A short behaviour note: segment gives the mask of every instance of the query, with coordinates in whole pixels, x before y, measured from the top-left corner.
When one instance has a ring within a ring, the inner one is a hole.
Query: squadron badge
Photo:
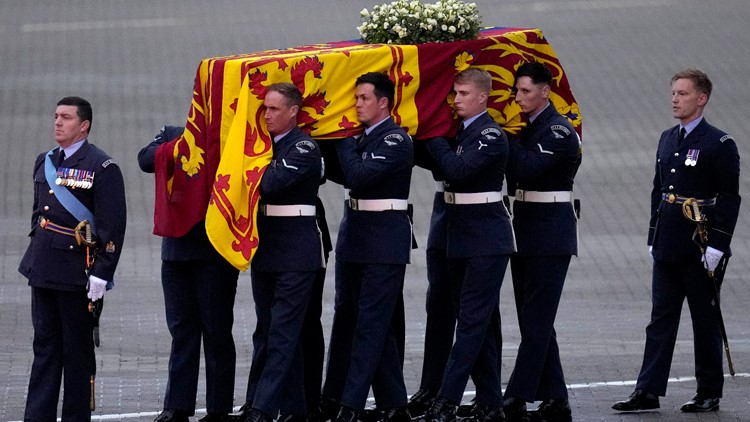
[[[307,140],[303,140],[294,145],[299,152],[304,154],[309,152],[310,151],[315,149],[315,144],[312,142]]]
[[[389,146],[393,146],[404,141],[404,139],[400,134],[396,133],[388,135],[384,138],[384,142]]]
[[[566,136],[570,136],[570,130],[566,127],[563,125],[552,125],[550,128],[553,134],[556,139],[563,139],[566,137],[562,135],[557,131],[563,132]]]

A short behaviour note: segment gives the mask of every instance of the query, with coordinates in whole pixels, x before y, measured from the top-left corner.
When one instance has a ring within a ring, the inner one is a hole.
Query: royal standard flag
[[[272,142],[263,119],[263,102],[268,84],[291,81],[303,93],[303,105],[298,117],[298,126],[320,142],[352,136],[363,131],[356,117],[354,93],[356,77],[371,71],[386,72],[397,87],[392,117],[417,141],[438,136],[451,136],[455,133],[457,120],[452,107],[452,86],[455,73],[470,66],[482,67],[493,76],[493,85],[488,106],[490,114],[510,135],[519,132],[526,124],[520,108],[513,100],[514,74],[519,65],[529,61],[542,61],[552,70],[554,79],[550,98],[556,108],[570,120],[580,135],[581,117],[564,72],[552,48],[539,29],[492,28],[482,31],[476,40],[411,45],[364,44],[358,41],[345,41],[202,60],[197,71],[193,98],[183,136],[161,147],[157,154],[157,191],[154,234],[179,238],[204,218],[208,235],[217,251],[239,270],[247,270],[258,244],[256,213],[261,177],[272,156]]]

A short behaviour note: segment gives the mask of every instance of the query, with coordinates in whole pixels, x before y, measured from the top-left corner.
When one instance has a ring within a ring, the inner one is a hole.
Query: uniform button
[[[676,171],[673,167],[673,169],[671,169],[671,173],[676,173]]]
[[[49,191],[50,196],[51,195],[55,193],[54,192],[51,188]]]
[[[47,211],[49,210],[49,206],[44,206],[44,210]]]
[[[673,190],[674,188],[673,184],[672,186],[671,184],[669,187],[669,190]]]
[[[676,157],[680,156],[679,155],[679,153],[677,152],[673,155]]]
[[[69,245],[69,249],[71,250],[75,247],[73,245]]]

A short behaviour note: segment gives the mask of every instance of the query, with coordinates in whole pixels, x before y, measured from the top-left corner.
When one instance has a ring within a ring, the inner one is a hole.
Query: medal
[[[689,149],[687,153],[685,162],[685,166],[696,166],[700,150],[696,149]]]

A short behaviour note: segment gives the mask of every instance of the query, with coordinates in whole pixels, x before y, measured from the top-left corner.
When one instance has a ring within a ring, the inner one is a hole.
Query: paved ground
[[[98,420],[150,421],[161,408],[169,349],[159,278],[159,241],[151,235],[153,179],[137,170],[136,153],[162,125],[185,122],[195,69],[201,58],[321,42],[357,38],[358,11],[375,3],[359,0],[269,1],[265,2],[177,0],[86,1],[0,0],[0,127],[4,134],[0,157],[0,353],[0,420],[22,419],[31,357],[30,290],[15,269],[25,248],[31,202],[31,164],[38,153],[54,145],[50,135],[55,101],[71,93],[91,99],[95,110],[92,139],[120,161],[127,181],[129,226],[115,291],[110,292],[102,322],[103,344],[98,351]],[[584,116],[584,160],[575,187],[584,204],[579,257],[572,265],[558,316],[558,337],[576,421],[750,420],[750,283],[745,275],[750,273],[750,207],[742,210],[733,245],[735,253],[725,282],[723,308],[738,377],[727,378],[721,412],[705,416],[681,415],[677,408],[694,393],[692,338],[687,309],[675,353],[668,393],[659,412],[637,415],[616,415],[609,406],[630,393],[640,364],[650,301],[650,265],[645,242],[652,161],[659,133],[672,124],[669,101],[669,77],[687,64],[705,69],[716,83],[706,118],[736,136],[742,157],[749,157],[745,134],[750,132],[747,100],[750,96],[747,80],[750,13],[745,0],[632,0],[478,1],[484,24],[542,28],[567,71]],[[417,389],[422,353],[425,280],[424,249],[418,250],[409,269],[405,292],[407,307],[407,357],[405,372],[410,393]],[[238,293],[235,330],[238,353],[236,405],[243,401],[254,319],[248,274],[242,274]],[[511,370],[519,340],[510,282],[500,292],[504,329],[504,382]],[[424,245],[432,186],[427,172],[415,169],[412,198],[417,210],[416,232]],[[338,188],[325,185],[323,194],[333,231],[341,214]],[[326,285],[324,322],[329,329],[332,316],[333,282]],[[750,185],[744,165],[742,190]],[[197,407],[206,406],[201,388]]]

